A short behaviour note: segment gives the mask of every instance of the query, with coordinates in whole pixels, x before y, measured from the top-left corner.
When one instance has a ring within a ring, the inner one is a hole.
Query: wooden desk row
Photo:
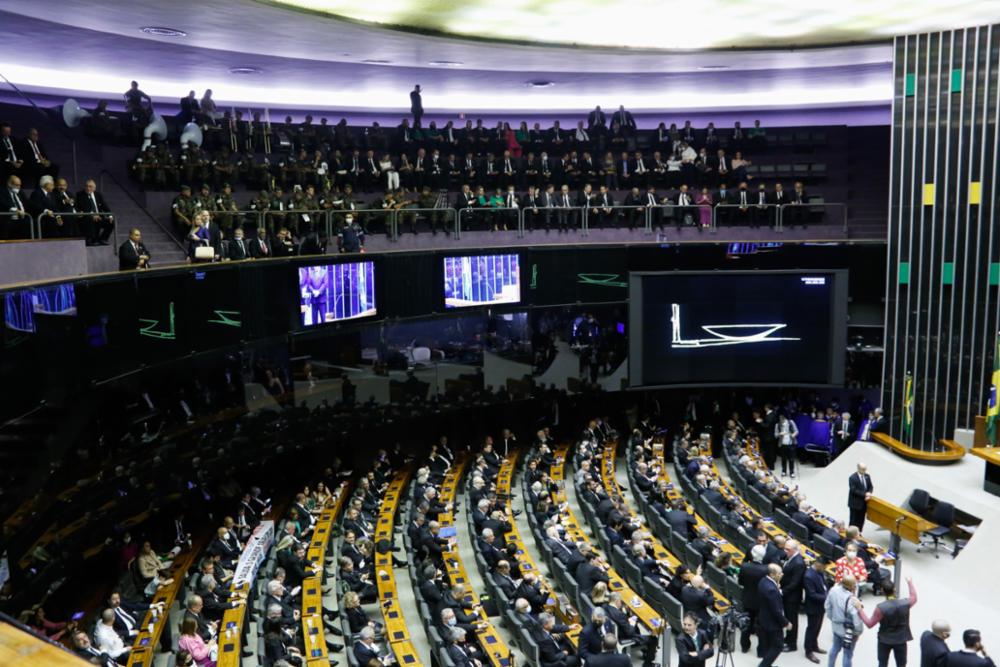
[[[931,451],[916,449],[899,440],[892,438],[889,434],[880,432],[873,432],[871,436],[874,443],[881,445],[905,459],[924,464],[935,465],[950,464],[961,460],[966,452],[965,448],[953,440],[943,439],[938,440],[939,451]]]
[[[609,579],[609,591],[618,592],[630,610],[652,634],[659,634],[663,631],[664,623],[663,618],[644,600],[640,597],[610,565],[606,573]],[[566,480],[565,476],[566,458],[569,451],[567,445],[562,445],[555,452],[557,463],[550,468],[550,478],[560,486],[560,491],[552,496],[555,504],[562,504],[567,502],[565,488]],[[561,523],[565,528],[568,537],[574,541],[587,543],[595,552],[599,553],[581,527],[567,503],[565,510],[561,511]]]
[[[477,631],[476,638],[493,667],[510,667],[510,660],[512,653],[489,619],[484,609],[480,608],[480,616],[484,624],[484,629]],[[456,544],[454,548],[444,553],[445,571],[451,585],[462,585],[469,591],[464,599],[474,605],[480,604],[478,596],[469,584],[469,577],[463,564]],[[441,487],[439,498],[442,504],[454,503],[457,495],[457,488],[469,459],[468,453],[462,453],[456,459],[449,470]],[[443,527],[451,527],[455,525],[454,512],[439,514],[438,523]]]
[[[537,576],[543,592],[547,599],[546,610],[555,615],[562,622],[568,625],[580,624],[580,615],[571,605],[561,606],[554,586],[546,578],[526,548],[520,534],[512,509],[512,501],[513,475],[519,455],[517,450],[503,461],[498,473],[496,483],[496,491],[498,498],[505,498],[504,511],[511,528],[505,537],[506,543],[517,546],[517,560],[522,576],[532,573]],[[565,635],[575,648],[581,628],[574,628]]]
[[[166,577],[173,580],[169,585],[159,589],[150,604],[163,603],[163,613],[154,613],[153,608],[146,612],[138,628],[139,632],[134,641],[127,663],[128,667],[149,667],[153,664],[155,651],[165,626],[169,622],[169,612],[184,585],[185,576],[189,568],[193,565],[204,542],[198,542],[188,550],[182,551],[173,559],[169,573]]]
[[[610,496],[621,500],[628,511],[631,519],[644,523],[625,498],[615,474],[618,440],[614,440],[610,445],[604,448],[601,463],[602,475],[605,489]],[[649,531],[651,542],[653,546],[653,556],[659,563],[667,563],[671,572],[676,571],[681,562],[679,558],[665,547],[655,534]],[[715,608],[721,613],[730,607],[728,599],[719,591],[712,590],[715,597]]]
[[[393,568],[393,553],[376,553],[374,557],[377,590],[385,626],[385,636],[388,644],[400,665],[421,665],[422,663],[410,638],[404,616],[399,604],[398,591]],[[393,543],[396,512],[411,475],[410,467],[396,472],[383,497],[375,529],[374,541],[386,540]]]
[[[891,564],[896,560],[882,547],[864,538],[863,534],[858,536],[868,544],[868,552],[874,558],[881,558],[884,563]],[[757,441],[751,441],[745,448],[746,452],[756,464],[758,468],[767,472],[771,473],[760,453]],[[812,515],[816,520],[825,527],[834,528],[836,523],[835,519],[817,511]],[[841,532],[842,537],[845,534]]]
[[[335,522],[347,501],[348,491],[348,482],[344,481],[338,488],[334,502],[330,507],[323,510],[315,525],[310,543],[307,549],[307,560],[321,565],[320,572],[303,580],[301,595],[302,601],[301,619],[303,635],[305,664],[309,667],[329,667],[329,659],[324,630],[322,598],[322,574],[325,567],[325,556]]]

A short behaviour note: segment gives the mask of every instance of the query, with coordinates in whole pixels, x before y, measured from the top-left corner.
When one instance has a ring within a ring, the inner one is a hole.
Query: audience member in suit
[[[556,630],[555,617],[548,613],[541,613],[539,617],[539,624],[533,637],[539,648],[539,655],[540,667],[577,667],[580,663],[579,657],[571,654],[572,647],[563,635],[559,634]]]
[[[602,652],[598,654],[590,656],[587,660],[586,667],[630,667],[632,663],[630,659],[627,655],[618,652],[618,644],[616,636],[612,632],[604,635],[602,642]]]
[[[782,567],[772,563],[768,568],[768,575],[761,580],[758,586],[758,596],[760,603],[758,622],[761,661],[758,667],[771,667],[782,651],[784,632],[792,629],[792,622],[784,615],[784,606],[780,583],[782,576]]]
[[[685,614],[689,614],[696,618],[703,628],[707,628],[711,615],[710,610],[714,604],[714,596],[710,588],[701,575],[694,575],[682,590],[680,599]]]
[[[995,667],[995,663],[987,654],[983,646],[980,631],[972,629],[968,629],[963,632],[963,639],[964,649],[949,653],[947,657],[947,667]]]
[[[591,612],[591,621],[583,627],[577,641],[578,658],[588,665],[591,657],[602,652],[603,639],[606,634],[614,631],[615,626],[613,622],[608,619],[603,608],[597,607]]]
[[[838,455],[854,442],[856,435],[857,425],[852,418],[850,412],[844,412],[834,423],[834,456]]]
[[[797,650],[798,636],[798,617],[802,602],[806,568],[804,560],[800,552],[799,544],[796,540],[788,539],[785,544],[786,559],[782,569],[783,573],[780,582],[784,608],[784,614],[792,626],[786,635],[784,651],[789,652]]]
[[[234,230],[232,239],[228,240],[226,250],[225,256],[232,261],[239,261],[247,259],[251,257],[251,253],[249,244],[244,238],[244,232],[242,228],[238,228]]]
[[[7,180],[6,188],[0,191],[0,213],[24,214],[20,216],[5,216],[0,219],[0,238],[7,239],[22,239],[30,238],[31,234],[30,222],[26,216],[28,209],[24,196],[21,192],[21,179],[16,175],[10,175]]]
[[[197,630],[196,631],[203,641],[208,642],[215,634],[216,622],[207,620],[203,614],[203,599],[198,595],[192,595],[187,599],[186,608],[183,616],[185,620],[189,618],[195,622]]]
[[[697,523],[693,515],[689,514],[683,500],[678,499],[673,502],[671,510],[667,512],[665,518],[667,522],[671,527],[673,532],[686,538],[690,539],[694,537],[694,529]]]
[[[950,625],[945,620],[934,620],[930,629],[923,632],[920,639],[920,648],[921,654],[920,667],[946,667],[948,663],[949,650],[947,641],[951,633]]]
[[[0,162],[0,177],[7,179],[11,176],[18,176],[22,174],[25,161],[19,142],[13,137],[11,124],[4,122],[0,122],[0,158],[2,158],[2,162]]]
[[[637,616],[629,614],[624,601],[620,592],[614,591],[609,594],[607,603],[603,605],[608,620],[614,624],[617,637],[625,641],[631,641],[642,648],[642,660],[643,667],[652,667],[656,656],[658,645],[658,638],[653,635],[643,635],[640,631]]]
[[[100,651],[92,646],[88,634],[82,630],[78,630],[73,633],[72,638],[75,653],[89,663],[99,665],[102,667],[117,667],[117,662],[108,654]]]
[[[542,592],[536,576],[532,573],[528,573],[522,579],[515,592],[515,597],[527,600],[531,608],[532,613],[539,614],[545,609],[546,597]]]
[[[150,267],[150,253],[141,240],[141,233],[139,229],[134,228],[130,231],[129,238],[120,247],[118,252],[119,262],[119,270],[125,270],[146,269]]]
[[[50,161],[44,148],[39,139],[38,129],[30,128],[27,133],[24,143],[21,150],[23,161],[22,173],[30,180],[38,179],[45,174],[56,179],[59,175],[59,166]]]
[[[850,514],[849,525],[857,527],[859,531],[863,533],[868,501],[873,492],[873,485],[865,463],[858,463],[856,472],[849,477],[849,492],[848,505]]]
[[[675,640],[679,663],[680,667],[705,667],[706,661],[714,655],[712,640],[704,629],[699,628],[699,620],[692,614],[685,614],[682,624],[683,632],[679,633]]]
[[[811,662],[819,664],[820,660],[815,653],[826,653],[818,646],[818,637],[823,621],[825,609],[825,601],[828,591],[828,587],[824,572],[829,561],[822,557],[817,557],[806,571],[804,577],[804,587],[805,599],[804,604],[807,623],[804,640],[804,649],[807,657]]]
[[[748,652],[751,644],[750,637],[756,628],[760,605],[759,596],[759,582],[766,577],[768,572],[768,567],[762,562],[766,552],[766,546],[757,543],[750,551],[750,556],[742,563],[738,577],[738,582],[743,591],[742,605],[744,610],[749,616],[749,622],[747,628],[741,631],[740,643],[743,653]]]
[[[109,209],[101,193],[97,191],[95,181],[89,178],[85,183],[85,188],[77,193],[75,199],[75,210],[80,213],[89,213],[93,215],[78,218],[78,227],[89,245],[106,244],[113,228],[114,222]]]
[[[584,595],[589,595],[595,584],[599,581],[609,584],[609,578],[605,571],[597,554],[593,552],[590,552],[585,555],[585,561],[578,566],[575,574],[575,578],[580,587],[580,593]]]
[[[249,242],[249,254],[251,258],[259,259],[262,258],[269,258],[273,256],[273,250],[269,241],[266,227],[262,226],[257,229],[257,236]]]
[[[354,656],[360,666],[367,666],[373,661],[380,662],[380,657],[374,646],[374,638],[375,634],[373,628],[367,627],[362,629],[356,642],[353,648]]]
[[[56,214],[59,208],[53,195],[55,184],[53,177],[45,174],[39,181],[39,187],[34,190],[29,199],[29,210],[35,218],[37,224],[41,227],[43,238],[51,238],[68,236],[66,223],[65,219]]]

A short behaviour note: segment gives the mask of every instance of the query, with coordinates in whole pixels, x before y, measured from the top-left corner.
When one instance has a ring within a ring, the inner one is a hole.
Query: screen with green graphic
[[[197,350],[205,350],[238,343],[243,339],[243,323],[244,319],[243,306],[240,290],[240,276],[236,271],[212,270],[210,271],[194,271],[189,274],[190,312],[197,334],[192,339],[193,348]]]
[[[604,248],[581,253],[570,253],[557,249],[537,249],[529,252],[526,266],[527,288],[522,292],[532,304],[611,302],[626,300],[628,284],[627,256],[625,248]]]

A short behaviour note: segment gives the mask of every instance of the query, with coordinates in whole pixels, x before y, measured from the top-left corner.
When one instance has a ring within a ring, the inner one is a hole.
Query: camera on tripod
[[[727,653],[731,654],[735,651],[737,631],[744,631],[749,629],[750,621],[749,615],[734,608],[732,608],[725,613],[712,618],[709,625],[717,642],[718,652],[722,654]]]

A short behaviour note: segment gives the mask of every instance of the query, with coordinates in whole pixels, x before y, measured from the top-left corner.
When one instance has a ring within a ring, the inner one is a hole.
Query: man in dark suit
[[[227,250],[226,255],[230,260],[237,261],[248,259],[250,256],[250,251],[248,243],[244,239],[244,233],[242,228],[238,228],[233,231],[234,237],[227,242]]]
[[[963,632],[963,639],[964,649],[949,653],[947,657],[947,667],[995,667],[995,663],[987,654],[982,643],[980,630],[968,629]]]
[[[714,604],[714,596],[709,586],[701,576],[695,574],[681,591],[681,600],[685,614],[692,614],[703,627],[707,627],[711,617],[710,610]]]
[[[761,580],[758,585],[758,594],[760,605],[758,620],[758,626],[761,660],[758,667],[771,667],[782,651],[783,639],[784,632],[791,629],[792,625],[784,614],[783,598],[780,586],[782,575],[782,567],[772,563],[768,568],[768,575]]]
[[[807,657],[811,662],[819,664],[820,660],[815,654],[826,654],[825,650],[820,649],[818,643],[818,636],[822,625],[825,612],[825,602],[828,591],[828,587],[824,572],[829,561],[822,557],[818,557],[813,562],[811,567],[806,570],[804,580],[805,601],[804,605],[807,622],[804,641],[804,649]]]
[[[534,638],[539,648],[539,657],[540,667],[577,667],[580,663],[579,658],[568,651],[573,647],[566,640],[564,636],[556,632],[555,618],[550,613],[542,613],[539,617],[539,623],[534,634]]]
[[[585,561],[578,566],[576,570],[575,577],[580,587],[580,593],[588,596],[598,581],[609,583],[609,577],[601,566],[599,558],[595,552],[588,552],[585,557]]]
[[[595,109],[588,114],[587,123],[587,129],[590,134],[600,134],[607,130],[606,117],[599,104]]]
[[[947,641],[951,633],[950,625],[946,621],[940,620],[934,620],[930,629],[923,632],[920,639],[920,648],[921,654],[920,667],[947,667],[949,652]]]
[[[667,522],[671,527],[673,532],[684,537],[686,539],[690,539],[694,534],[694,528],[697,522],[693,515],[688,513],[683,500],[677,498],[673,504],[671,510],[667,512],[665,518]]]
[[[772,405],[769,403],[765,405],[765,412],[760,421],[758,431],[758,435],[761,441],[761,454],[768,469],[773,470],[777,455],[777,442],[775,432],[775,428],[778,416]]]
[[[618,652],[618,645],[616,637],[613,633],[607,633],[602,640],[602,652],[598,654],[589,656],[586,663],[586,667],[631,667],[631,661],[627,655]]]
[[[482,532],[481,536],[478,540],[478,544],[479,550],[491,572],[503,557],[502,552],[494,545],[495,539],[494,532],[489,528],[485,528]]]
[[[141,233],[138,228],[134,228],[130,231],[129,238],[120,247],[118,252],[119,260],[119,270],[128,270],[145,269],[149,268],[150,253],[141,240]]]
[[[44,148],[40,142],[38,130],[34,128],[29,128],[22,150],[24,162],[22,171],[30,182],[44,175],[48,175],[56,178],[59,174],[59,166],[50,161]]]
[[[850,513],[849,525],[855,526],[863,533],[867,504],[873,492],[873,485],[865,463],[858,463],[856,472],[849,477],[849,490],[848,505]]]
[[[7,178],[13,175],[21,175],[24,164],[24,157],[19,144],[14,138],[12,134],[12,128],[10,124],[5,122],[0,122],[0,168],[0,177]]]
[[[106,653],[100,651],[92,646],[88,634],[82,630],[75,630],[72,635],[72,639],[75,653],[89,663],[99,665],[103,667],[117,667],[117,662]]]
[[[250,241],[248,245],[250,258],[261,258],[269,258],[273,256],[273,252],[267,237],[267,230],[263,225],[257,228],[257,234],[255,238]]]
[[[787,539],[784,549],[787,557],[783,566],[783,572],[780,584],[783,601],[784,614],[791,626],[785,638],[784,652],[793,652],[797,650],[798,632],[798,617],[802,602],[806,566],[800,551],[799,543],[795,540]]]
[[[680,667],[705,667],[706,661],[714,655],[714,649],[710,638],[704,627],[700,628],[698,620],[692,614],[686,614],[682,623],[683,631],[677,635],[675,642],[678,654]]]
[[[740,642],[741,648],[744,653],[748,652],[750,648],[750,636],[756,629],[760,606],[759,595],[759,583],[768,575],[768,567],[762,561],[766,552],[766,546],[758,544],[751,549],[749,558],[742,563],[738,576],[738,582],[742,588],[743,594],[742,602],[744,610],[750,617],[748,625],[741,633]]]
[[[79,217],[78,225],[88,244],[91,245],[106,244],[113,227],[113,219],[101,193],[97,192],[95,180],[88,179],[85,184],[85,188],[77,193],[75,199],[75,210],[80,213],[87,213],[92,215]]]
[[[833,455],[836,456],[845,450],[854,441],[857,427],[852,418],[850,412],[844,412],[834,423],[834,450]]]
[[[381,662],[380,657],[374,646],[374,631],[370,626],[366,626],[360,631],[358,639],[353,648],[354,656],[358,664],[364,666],[368,665],[372,661]]]
[[[421,89],[420,85],[415,85],[415,88],[410,92],[411,112],[413,115],[413,128],[421,128],[421,119],[424,112],[422,104]]]
[[[45,174],[39,181],[39,186],[32,193],[29,199],[29,210],[35,218],[37,225],[41,227],[43,238],[51,238],[67,236],[65,232],[66,227],[64,219],[56,213],[59,208],[53,195],[55,183],[51,176]]]
[[[21,186],[21,179],[15,175],[11,175],[7,181],[7,187],[0,192],[0,212],[13,214],[0,219],[0,238],[12,239],[31,238],[31,224],[27,217],[27,207],[23,195],[20,190]]]
[[[608,619],[603,608],[597,607],[591,612],[591,622],[584,626],[578,638],[577,644],[578,648],[578,657],[587,665],[593,656],[602,653],[603,639],[605,635],[614,631],[614,623]]]

